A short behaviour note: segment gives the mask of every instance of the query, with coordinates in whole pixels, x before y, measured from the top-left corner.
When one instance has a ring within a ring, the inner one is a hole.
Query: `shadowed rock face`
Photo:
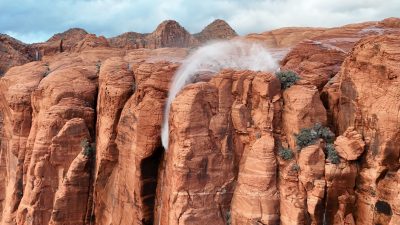
[[[4,34],[0,34],[0,77],[6,73],[9,68],[27,63],[34,60],[35,55],[33,50],[27,45],[9,36]]]
[[[194,37],[199,40],[200,43],[204,43],[211,40],[219,40],[230,39],[235,37],[238,36],[236,32],[230,27],[228,23],[227,23],[223,20],[217,19],[208,25],[200,32],[196,34],[194,34]]]
[[[175,21],[171,20],[167,20],[160,24],[153,33],[149,34],[146,38],[146,47],[153,49],[155,48],[168,47],[188,47],[196,44],[196,40],[181,26]]]
[[[283,91],[277,77],[268,72],[224,70],[197,80],[180,91],[172,104],[170,115],[170,141],[167,149],[162,148],[160,135],[166,99],[172,78],[190,51],[186,48],[163,48],[167,46],[189,47],[201,43],[174,21],[163,22],[154,33],[144,35],[130,33],[111,39],[99,37],[76,28],[56,35],[46,43],[26,45],[8,37],[0,38],[0,48],[5,45],[7,56],[5,74],[0,79],[0,225],[84,225],[88,224],[111,225],[177,225],[332,224],[371,224],[394,225],[400,223],[400,199],[398,189],[400,178],[399,87],[400,57],[399,19],[390,18],[379,22],[371,22],[327,29],[294,28],[277,30],[261,34],[266,45],[274,38],[276,50],[293,47],[281,63],[283,69],[296,71],[302,79]],[[317,122],[335,131],[335,139],[329,141],[320,136],[300,149],[296,136],[305,128],[312,128]],[[224,22],[217,20],[201,32],[204,38],[232,37],[233,33]],[[45,53],[39,61],[32,62],[24,52],[36,48]],[[281,149],[289,149],[291,154],[284,156]]]

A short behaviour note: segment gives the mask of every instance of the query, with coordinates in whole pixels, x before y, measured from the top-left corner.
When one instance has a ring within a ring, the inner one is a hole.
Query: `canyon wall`
[[[281,71],[294,70],[300,78],[294,85],[287,85],[273,72],[225,69],[209,76],[201,76],[181,90],[172,103],[169,118],[169,144],[165,150],[161,143],[161,129],[166,101],[172,78],[191,50],[185,47],[215,38],[232,38],[236,35],[219,20],[199,34],[193,36],[181,30],[180,26],[169,20],[160,26],[156,35],[146,36],[154,46],[148,48],[126,47],[127,40],[98,37],[78,29],[56,35],[46,44],[39,45],[44,56],[36,62],[21,61],[20,66],[11,65],[0,81],[0,224],[15,225],[71,224],[128,225],[195,225],[338,224],[370,224],[393,225],[400,223],[399,171],[400,165],[400,95],[400,21],[393,19],[314,31],[294,29],[303,35],[294,37],[289,29],[237,38],[271,44],[271,34],[277,38],[272,51],[289,52],[277,57],[281,65]],[[63,51],[59,52],[62,39]]]

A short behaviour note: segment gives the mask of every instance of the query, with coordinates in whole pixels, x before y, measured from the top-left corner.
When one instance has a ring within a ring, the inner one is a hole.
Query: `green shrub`
[[[49,76],[50,70],[49,66],[47,66],[47,68],[45,72],[43,73],[43,77],[46,77],[48,74]]]
[[[336,164],[340,163],[340,157],[338,155],[337,151],[335,149],[333,144],[331,143],[330,143],[326,144],[327,159],[331,162],[331,163]]]
[[[311,128],[304,128],[300,130],[300,131],[296,136],[295,134],[296,139],[296,143],[297,145],[300,149],[310,145],[314,144],[319,137],[318,133],[313,129]]]
[[[90,144],[86,138],[81,141],[81,147],[84,148],[83,153],[86,157],[89,157],[94,155],[95,151],[95,145],[94,143]]]
[[[292,169],[294,171],[299,172],[300,170],[300,166],[297,164],[293,164]]]
[[[280,71],[275,74],[280,81],[281,83],[281,88],[284,89],[288,88],[295,84],[300,78],[295,72],[291,71]]]
[[[99,74],[101,66],[101,62],[99,59],[96,64],[96,74]]]
[[[320,123],[316,123],[312,128],[303,128],[299,133],[295,135],[297,145],[300,149],[315,143],[318,138],[320,138],[324,139],[327,143],[332,143],[335,139],[335,134],[327,127],[322,126]]]
[[[291,149],[287,148],[285,148],[281,147],[278,153],[280,157],[284,160],[290,160],[292,159],[294,155]]]
[[[313,128],[318,134],[319,137],[323,139],[328,143],[333,143],[333,142],[335,138],[335,134],[327,127],[323,127],[320,123],[316,123]]]

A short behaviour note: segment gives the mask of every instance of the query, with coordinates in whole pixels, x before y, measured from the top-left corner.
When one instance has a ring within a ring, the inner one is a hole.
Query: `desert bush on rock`
[[[293,164],[292,169],[294,171],[299,172],[300,170],[300,166],[297,164]]]
[[[99,59],[96,64],[96,74],[99,74],[100,72],[101,65],[101,61]]]
[[[95,149],[95,145],[94,143],[90,144],[86,138],[81,141],[81,147],[84,148],[83,153],[86,157],[89,157],[94,155]]]
[[[45,72],[43,73],[43,77],[46,77],[48,74],[49,76],[50,70],[49,66],[47,66],[47,68]]]
[[[293,157],[293,153],[291,149],[287,148],[285,148],[281,147],[278,153],[280,157],[284,160],[291,160]]]
[[[296,139],[296,143],[297,145],[300,149],[315,143],[319,138],[325,139],[324,140],[328,143],[333,143],[335,136],[333,132],[327,127],[325,127],[318,123],[317,123],[311,128],[305,128],[301,129],[299,133],[295,135]]]
[[[328,143],[333,143],[335,136],[333,132],[327,127],[322,126],[320,123],[316,123],[313,128],[318,134],[319,137],[323,139]]]
[[[279,80],[280,80],[282,89],[285,89],[290,87],[295,84],[298,80],[300,80],[299,76],[294,72],[292,71],[280,71],[275,74]]]
[[[327,159],[332,163],[335,164],[339,164],[340,162],[340,157],[338,155],[337,151],[335,149],[333,144],[332,143],[328,143],[326,146]]]
[[[297,145],[300,149],[315,143],[315,141],[319,138],[318,134],[314,129],[310,128],[304,128],[300,130],[300,131],[296,136],[295,134],[296,139],[296,143]]]

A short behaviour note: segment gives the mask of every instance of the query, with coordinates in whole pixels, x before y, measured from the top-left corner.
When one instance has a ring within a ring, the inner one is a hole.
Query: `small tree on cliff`
[[[335,136],[333,132],[327,127],[322,126],[320,123],[316,123],[312,128],[305,128],[301,129],[299,133],[295,135],[297,145],[300,149],[315,143],[319,138],[325,139],[326,143],[333,143]]]
[[[288,88],[295,84],[300,78],[295,72],[291,71],[280,71],[275,74],[280,81],[281,83],[281,88],[284,89]]]
[[[294,155],[291,149],[287,148],[281,147],[278,153],[280,157],[284,160],[290,160],[292,159]]]
[[[94,143],[90,144],[86,138],[81,141],[81,147],[84,148],[83,153],[86,157],[90,157],[94,155],[95,151],[95,145]]]

